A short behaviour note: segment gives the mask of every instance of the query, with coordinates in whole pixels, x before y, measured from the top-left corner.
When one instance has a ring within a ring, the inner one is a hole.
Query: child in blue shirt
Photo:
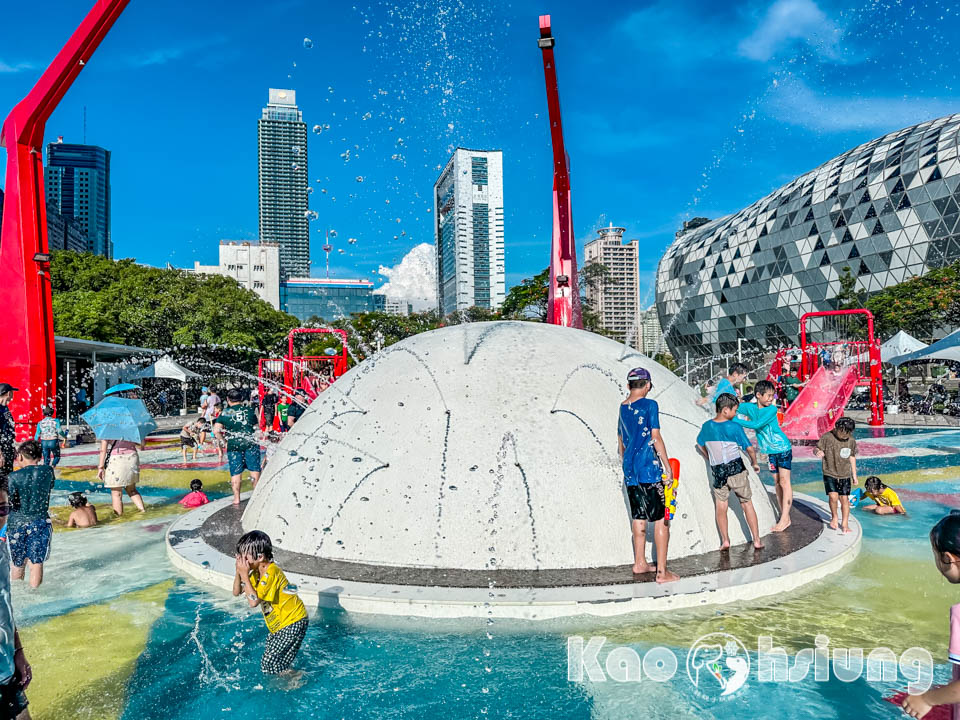
[[[793,496],[790,480],[792,461],[792,444],[779,425],[775,385],[766,379],[757,383],[755,387],[756,404],[750,403],[741,403],[734,421],[743,427],[753,429],[756,433],[759,449],[768,455],[769,466],[775,482],[777,496],[780,506],[780,519],[770,530],[774,532],[781,532],[791,525],[790,514]]]
[[[632,572],[639,574],[656,571],[655,579],[658,584],[679,580],[678,576],[667,570],[667,551],[669,539],[669,530],[664,491],[665,485],[673,481],[669,460],[660,431],[658,403],[646,396],[652,388],[650,372],[643,368],[636,368],[627,375],[629,395],[619,406],[618,443],[630,509],[635,561]],[[648,521],[655,523],[654,537],[656,544],[657,563],[655,567],[645,561],[646,526]]]
[[[740,425],[730,422],[736,415],[739,402],[734,394],[722,393],[715,402],[716,414],[715,418],[704,423],[697,438],[697,450],[709,461],[714,479],[713,486],[717,525],[721,540],[720,551],[730,548],[728,529],[728,502],[731,489],[737,495],[751,534],[754,547],[760,549],[764,547],[759,535],[757,515],[752,504],[752,493],[748,473],[742,458],[741,449],[746,451],[755,470],[759,470],[755,451]]]

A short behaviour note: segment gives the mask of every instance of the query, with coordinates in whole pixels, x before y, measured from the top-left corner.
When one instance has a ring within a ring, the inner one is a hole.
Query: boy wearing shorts
[[[770,470],[773,475],[780,509],[780,519],[771,529],[772,533],[786,530],[791,525],[790,514],[793,496],[790,479],[792,463],[792,447],[790,441],[779,425],[777,413],[775,385],[771,381],[761,380],[755,385],[755,394],[756,404],[744,402],[739,405],[738,414],[733,420],[741,426],[755,431],[760,451],[767,454]]]
[[[732,490],[739,500],[752,537],[754,548],[759,549],[764,547],[759,535],[757,515],[752,504],[752,494],[748,473],[742,458],[741,449],[746,451],[755,470],[759,470],[755,450],[740,425],[730,422],[736,415],[739,402],[735,395],[724,393],[717,397],[715,404],[716,414],[715,418],[704,423],[697,438],[697,449],[709,462],[713,476],[713,493],[715,501],[716,521],[721,540],[720,551],[730,548],[728,529],[728,505],[729,495]]]
[[[7,524],[7,536],[12,562],[11,579],[22,580],[28,564],[31,588],[38,588],[43,579],[43,564],[49,555],[52,531],[49,515],[50,495],[55,483],[54,467],[43,464],[42,448],[38,441],[32,440],[21,444],[18,451],[21,468],[8,476],[9,497],[12,508]]]
[[[630,509],[635,561],[633,567],[634,574],[656,571],[655,579],[658,584],[679,580],[678,576],[667,570],[667,554],[669,531],[664,492],[665,486],[673,481],[669,460],[660,432],[658,403],[646,396],[652,388],[650,372],[643,368],[634,368],[627,375],[629,394],[619,407],[618,443]],[[654,535],[656,544],[657,563],[655,567],[646,562],[645,551],[647,521],[655,523]]]
[[[849,533],[850,496],[851,486],[858,485],[856,462],[857,444],[852,435],[856,422],[850,417],[841,417],[837,421],[833,430],[827,432],[820,439],[814,454],[822,460],[824,488],[828,497],[831,513],[830,527],[835,530],[840,526],[843,533]],[[842,521],[838,521],[838,500],[841,509]]]
[[[273,560],[272,542],[267,534],[254,529],[239,538],[236,549],[236,570],[233,587],[233,596],[245,595],[250,607],[260,607],[270,633],[261,662],[261,671],[268,674],[280,674],[288,671],[300,648],[308,627],[308,618],[304,604],[296,594],[287,589],[289,584],[285,575]]]
[[[214,422],[214,432],[219,442],[226,436],[227,457],[233,493],[233,505],[240,505],[240,490],[244,468],[248,470],[254,488],[259,480],[261,468],[261,456],[259,444],[254,437],[259,425],[256,413],[252,407],[243,403],[243,391],[237,388],[231,388],[227,393],[227,406]]]

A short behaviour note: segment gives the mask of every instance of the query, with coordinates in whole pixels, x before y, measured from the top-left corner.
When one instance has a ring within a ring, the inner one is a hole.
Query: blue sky
[[[270,87],[294,88],[307,125],[330,126],[309,139],[309,172],[313,187],[313,266],[323,267],[322,229],[337,230],[333,270],[338,277],[371,275],[379,265],[395,266],[416,243],[432,242],[431,187],[453,146],[504,150],[507,284],[532,275],[547,264],[551,216],[551,159],[537,20],[539,12],[552,12],[567,148],[571,158],[575,234],[581,243],[611,221],[641,241],[642,294],[648,299],[655,264],[684,218],[730,213],[841,152],[882,133],[960,110],[957,72],[958,11],[947,2],[864,2],[849,5],[813,0],[714,3],[687,1],[586,3],[556,0],[549,5],[491,0],[434,0],[370,2],[133,0],[47,124],[47,140],[82,141],[83,106],[87,107],[87,141],[113,151],[113,237],[117,254],[155,265],[215,262],[219,239],[251,239],[257,236],[256,122]],[[24,95],[85,13],[88,1],[39,1],[5,8],[0,35],[0,105],[5,113]]]

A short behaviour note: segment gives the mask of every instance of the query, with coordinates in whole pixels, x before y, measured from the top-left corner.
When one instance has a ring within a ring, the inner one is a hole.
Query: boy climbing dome
[[[650,372],[642,367],[629,371],[627,378],[629,394],[619,407],[618,442],[624,477],[624,482],[630,507],[634,554],[633,573],[638,574],[656,571],[655,579],[658,584],[679,580],[678,576],[667,569],[667,551],[669,539],[669,528],[666,512],[664,488],[674,480],[664,442],[660,434],[659,409],[657,402],[646,397],[653,387]],[[657,561],[655,566],[649,564],[645,557],[647,521],[655,523],[654,533]]]

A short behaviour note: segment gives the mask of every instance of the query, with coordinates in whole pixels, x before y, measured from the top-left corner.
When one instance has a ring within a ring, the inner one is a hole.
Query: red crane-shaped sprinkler
[[[553,225],[548,302],[548,323],[578,328],[583,328],[579,289],[575,241],[572,223],[570,196],[569,159],[565,151],[554,52],[555,39],[551,35],[550,15],[539,16],[540,36],[538,42],[543,58],[554,165],[553,204]]]
[[[42,406],[56,404],[56,371],[45,197],[43,182],[42,148],[46,121],[130,0],[98,0],[27,96],[14,107],[0,130],[0,145],[7,149],[6,188],[0,244],[0,305],[3,309],[1,327],[5,350],[0,357],[0,382],[7,382],[21,390],[15,394],[11,409],[16,422],[18,438],[33,437],[33,428],[40,418]]]

